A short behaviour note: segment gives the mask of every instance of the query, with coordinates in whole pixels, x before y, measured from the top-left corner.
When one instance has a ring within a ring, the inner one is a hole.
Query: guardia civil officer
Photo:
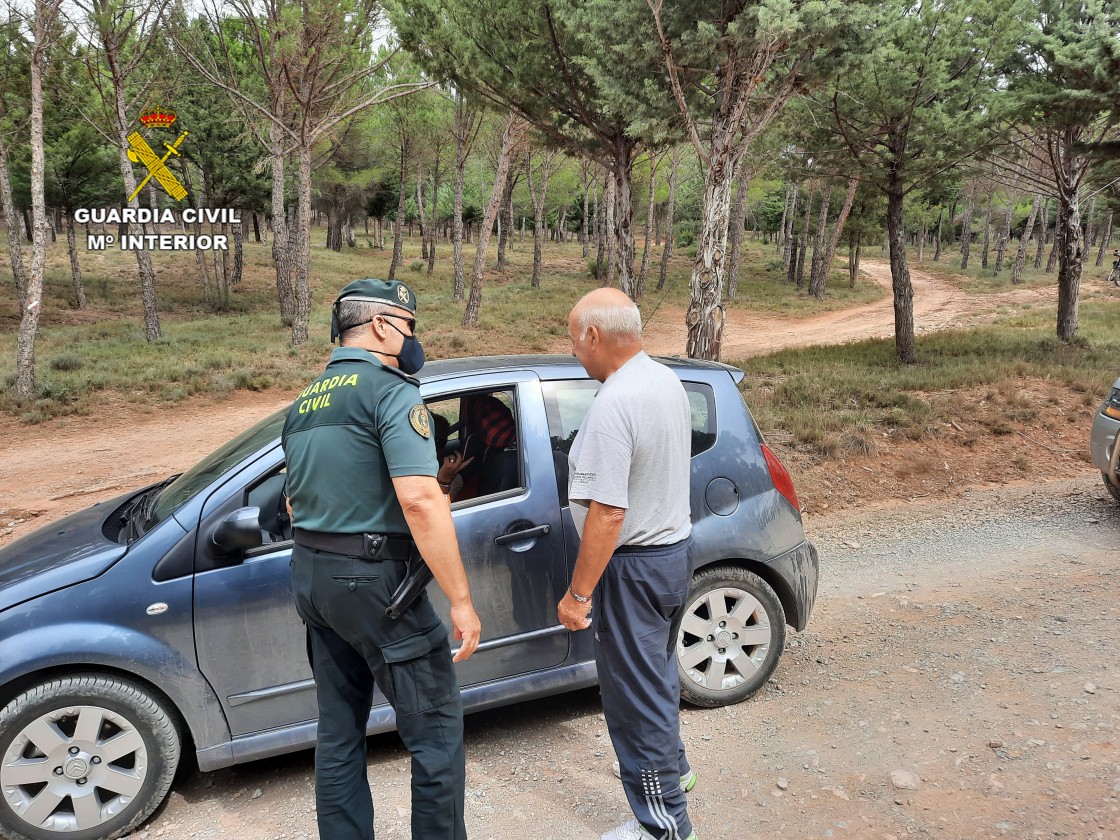
[[[592,377],[603,382],[574,440],[569,455],[569,493],[572,517],[582,539],[569,590],[558,606],[559,621],[574,632],[592,626],[588,616],[594,602],[595,651],[605,719],[619,763],[621,779],[634,817],[601,837],[606,840],[695,840],[684,794],[696,782],[679,735],[679,680],[674,650],[691,574],[690,470],[691,424],[688,398],[677,375],[642,351],[640,311],[624,293],[610,288],[593,291],[579,301],[567,320],[574,355]]]
[[[454,661],[465,661],[477,647],[481,630],[458,549],[447,498],[438,481],[431,420],[413,377],[425,360],[415,333],[416,299],[406,284],[365,278],[343,287],[332,312],[332,339],[341,338],[325,370],[293,403],[283,432],[294,533],[292,578],[297,610],[308,629],[308,649],[316,684],[319,716],[315,763],[317,818],[321,840],[373,840],[373,808],[366,770],[366,725],[376,684],[394,708],[399,735],[412,756],[412,836],[414,840],[461,840],[466,837],[464,821],[465,766],[462,709],[446,630],[424,592],[396,619],[386,613],[415,546],[449,600],[455,638],[463,641]]]

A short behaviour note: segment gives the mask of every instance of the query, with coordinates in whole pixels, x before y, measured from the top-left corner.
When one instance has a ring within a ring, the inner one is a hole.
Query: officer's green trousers
[[[464,807],[465,767],[462,708],[445,629],[425,593],[396,621],[383,614],[406,566],[395,561],[371,562],[296,545],[293,551],[292,572],[297,611],[309,630],[309,655],[316,682],[319,718],[315,761],[317,818],[321,840],[373,840],[373,808],[366,768],[366,727],[375,683],[395,710],[398,733],[412,756],[412,840],[465,840]]]

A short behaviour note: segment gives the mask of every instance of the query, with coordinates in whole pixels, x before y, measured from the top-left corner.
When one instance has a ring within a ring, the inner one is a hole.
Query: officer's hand
[[[452,606],[450,614],[455,639],[463,642],[453,659],[454,663],[468,660],[479,644],[481,632],[481,622],[472,605],[468,603],[460,606]]]
[[[568,591],[558,605],[557,613],[560,623],[570,630],[575,631],[587,629],[591,624],[589,613],[589,605],[576,601]]]

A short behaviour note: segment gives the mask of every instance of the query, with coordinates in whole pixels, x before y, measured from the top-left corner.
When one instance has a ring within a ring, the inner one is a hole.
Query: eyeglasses
[[[411,334],[415,334],[416,328],[417,318],[385,313],[382,313],[377,317],[397,319],[405,321]]]

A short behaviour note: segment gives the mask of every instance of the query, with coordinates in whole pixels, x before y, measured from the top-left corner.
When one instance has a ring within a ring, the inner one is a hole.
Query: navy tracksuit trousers
[[[593,618],[597,667],[606,722],[619,763],[624,790],[635,817],[652,836],[666,840],[683,840],[693,832],[680,779],[690,771],[680,734],[680,691],[675,649],[692,571],[690,538],[670,546],[618,548],[598,584]]]

